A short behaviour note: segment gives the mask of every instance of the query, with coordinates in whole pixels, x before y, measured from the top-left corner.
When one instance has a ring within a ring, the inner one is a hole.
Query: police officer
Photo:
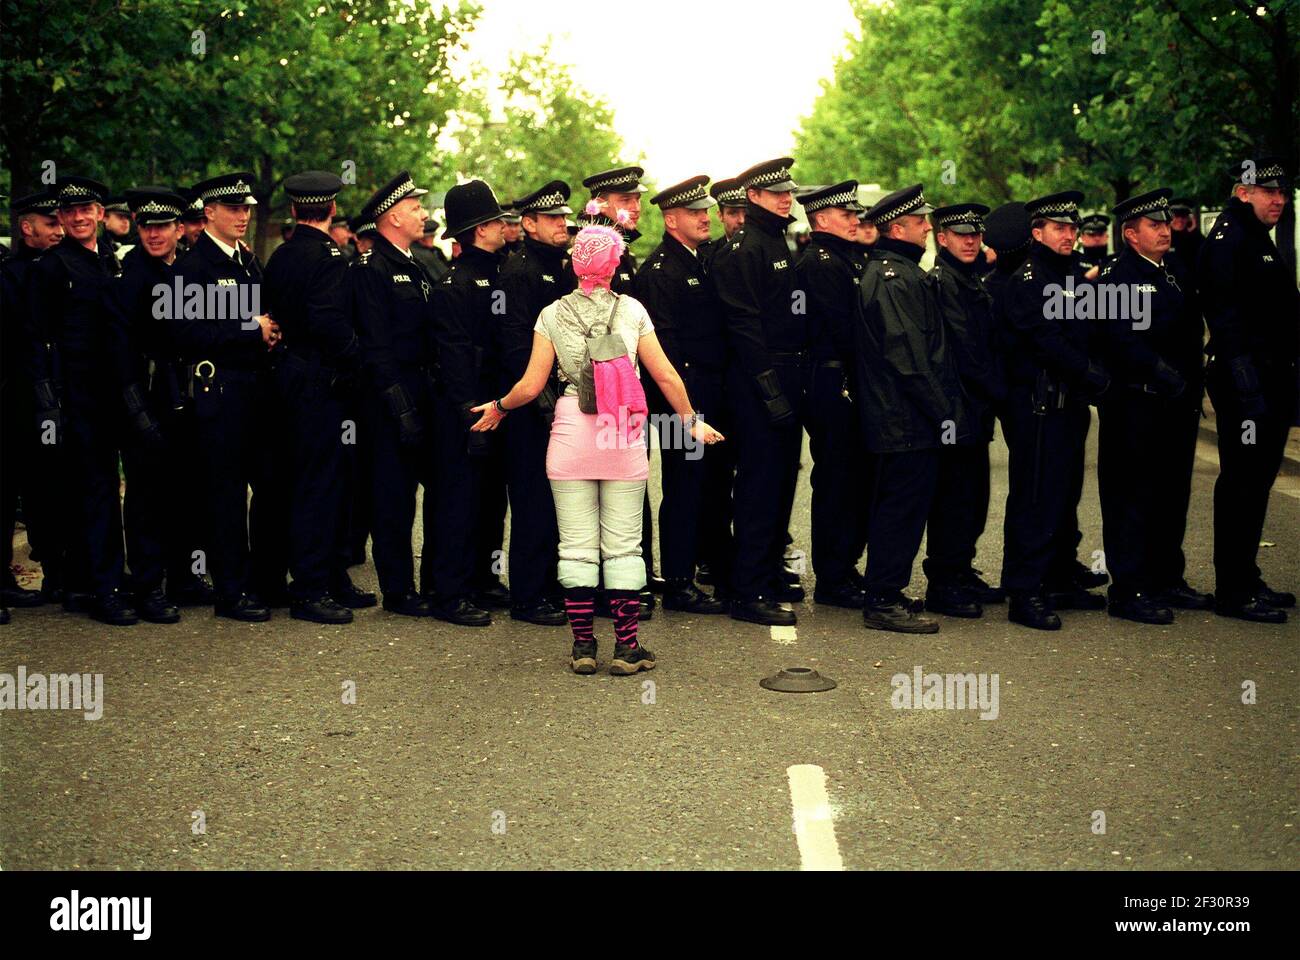
[[[650,201],[661,209],[665,224],[663,239],[637,271],[633,287],[634,296],[646,307],[667,357],[681,374],[697,410],[718,423],[724,392],[725,334],[721,309],[708,277],[702,250],[710,235],[709,210],[717,204],[704,188],[709,179],[701,174],[657,193]],[[663,495],[659,517],[660,554],[666,583],[664,602],[665,608],[703,614],[726,614],[726,603],[701,591],[694,581],[697,561],[703,556],[730,556],[730,475],[726,459],[694,443],[656,386],[647,381],[646,390],[651,413],[659,416]]]
[[[633,277],[637,266],[636,259],[629,249],[641,235],[636,228],[640,218],[641,208],[641,196],[647,189],[640,181],[644,174],[644,169],[636,165],[612,169],[594,174],[583,180],[583,186],[590,191],[592,200],[599,208],[599,212],[591,213],[585,208],[577,215],[578,226],[598,225],[611,226],[623,235],[625,242],[625,251],[611,283],[611,290],[616,293],[631,293]]]
[[[1006,391],[996,346],[992,298],[985,286],[979,257],[989,207],[976,203],[960,203],[936,209],[931,217],[939,250],[931,274],[935,280],[949,348],[961,382],[971,426],[969,442],[943,445],[940,450],[938,482],[927,526],[927,555],[923,565],[928,580],[926,606],[931,611],[959,617],[980,616],[983,604],[1004,602],[1005,593],[988,585],[972,566],[987,517],[990,493],[989,445],[993,438],[996,411],[1001,407]]]
[[[1084,273],[1090,279],[1094,279],[1098,274],[1092,271],[1098,270],[1113,258],[1109,253],[1109,233],[1110,217],[1104,214],[1092,214],[1080,220],[1080,248],[1077,252],[1077,258]]]
[[[348,226],[352,234],[352,243],[355,247],[355,251],[357,255],[367,252],[373,248],[374,241],[378,234],[375,224],[360,215],[348,219]],[[334,237],[334,231],[331,231],[331,236]],[[426,221],[426,227],[430,221]]]
[[[1003,298],[1007,340],[1004,364],[1009,385],[1003,423],[1009,453],[1009,492],[1006,508],[1002,585],[1009,597],[1009,620],[1035,629],[1056,630],[1062,624],[1054,609],[1101,609],[1106,601],[1069,578],[1078,542],[1076,515],[1090,415],[1088,403],[1095,403],[1110,385],[1110,376],[1096,359],[1090,321],[1073,309],[1073,295],[1085,282],[1073,252],[1082,193],[1067,191],[1038,198],[1026,204],[1033,239],[1028,257],[1008,281]]]
[[[440,249],[436,245],[436,238],[439,228],[437,221],[431,217],[424,224],[424,233],[416,245],[412,247],[412,253],[422,264],[435,285],[440,284],[446,277],[450,270],[450,265]],[[358,234],[357,239],[359,247],[363,241]]]
[[[346,261],[350,261],[360,252],[353,242],[355,229],[349,218],[340,213],[335,213],[331,218],[329,230],[329,234]]]
[[[854,609],[863,608],[862,576],[855,570],[866,544],[869,491],[862,489],[863,479],[869,476],[867,456],[849,386],[853,375],[853,319],[864,264],[856,240],[861,205],[857,202],[857,181],[850,180],[804,192],[799,198],[811,226],[810,239],[796,266],[797,289],[806,296],[809,349],[806,373],[807,425],[812,456],[812,560],[816,578],[815,602]]]
[[[348,576],[350,515],[356,452],[355,377],[360,361],[360,349],[345,298],[346,260],[327,232],[343,182],[336,174],[324,171],[308,171],[285,178],[284,185],[296,223],[292,236],[268,259],[264,280],[268,310],[284,339],[276,370],[280,406],[285,412],[291,465],[289,510],[291,591],[290,617],[325,624],[350,623],[353,609],[375,606],[375,595],[357,590]]]
[[[1112,209],[1127,248],[1100,271],[1098,304],[1125,306],[1098,320],[1105,337],[1105,363],[1117,380],[1100,405],[1098,476],[1107,564],[1111,579],[1108,614],[1141,623],[1166,624],[1173,622],[1172,608],[1208,609],[1213,598],[1190,589],[1184,578],[1185,560],[1182,550],[1201,404],[1203,321],[1188,269],[1171,252],[1169,189],[1159,189],[1122,201]]]
[[[178,188],[173,192],[187,199],[187,205],[182,212],[180,220],[183,232],[181,239],[178,245],[178,256],[182,256],[192,248],[194,243],[206,227],[206,216],[202,199],[190,188]]]
[[[175,260],[182,229],[178,220],[188,201],[165,186],[130,188],[125,195],[138,229],[138,244],[122,258],[122,275],[112,284],[107,303],[113,337],[122,426],[120,445],[126,484],[123,512],[126,545],[137,609],[143,620],[168,624],[180,620],[179,606],[213,603],[212,588],[193,571],[202,535],[199,519],[205,506],[190,497],[198,476],[191,476],[197,453],[178,356],[167,322],[154,312],[161,296],[174,296]]]
[[[63,527],[63,549],[41,550],[45,573],[65,589],[64,606],[71,611],[87,609],[95,619],[114,626],[138,623],[136,611],[122,591],[124,572],[115,411],[120,407],[110,365],[105,362],[110,344],[103,318],[104,298],[119,266],[108,245],[96,238],[107,190],[102,184],[84,177],[66,177],[57,184],[59,218],[65,233],[63,240],[38,261],[31,270],[28,301],[30,342],[35,344],[32,373],[42,444],[60,447],[58,459],[66,481],[59,520]]]
[[[940,446],[969,441],[970,427],[937,296],[936,281],[919,266],[931,226],[925,216],[934,210],[925,200],[921,183],[887,194],[867,212],[882,234],[870,252],[861,280],[858,313],[854,326],[856,361],[855,399],[867,448],[875,465],[868,534],[869,551],[865,575],[864,624],[867,628],[910,633],[935,633],[940,624],[917,613],[914,601],[904,596],[932,503],[939,472]]]
[[[349,300],[362,354],[362,400],[373,437],[372,462],[372,548],[385,611],[422,618],[432,614],[429,602],[416,590],[412,543],[417,487],[425,486],[423,523],[427,543],[435,532],[432,443],[425,427],[432,417],[430,376],[434,360],[432,282],[409,250],[422,234],[427,214],[418,199],[428,191],[418,187],[404,170],[374,193],[362,210],[361,218],[377,225],[373,248],[360,256],[347,275]]]
[[[270,373],[270,352],[280,341],[279,326],[261,310],[262,266],[242,242],[256,201],[251,192],[252,173],[234,172],[207,179],[194,187],[203,205],[207,223],[190,252],[177,262],[176,275],[181,284],[202,294],[202,303],[173,304],[170,320],[174,338],[186,366],[187,392],[192,393],[201,468],[207,476],[208,514],[211,522],[209,567],[217,594],[214,606],[216,615],[246,622],[269,621],[271,611],[253,588],[255,571],[278,568],[284,505],[273,469],[279,439],[274,432],[274,387]],[[254,489],[251,510],[248,504],[248,487]]]
[[[512,203],[503,208],[505,215],[504,220],[505,228],[504,232],[505,240],[504,252],[506,256],[517,251],[522,243],[522,233],[521,216],[516,206]]]
[[[1172,235],[1172,250],[1189,271],[1189,275],[1196,269],[1200,248],[1204,239],[1199,229],[1197,212],[1191,201],[1184,199],[1174,199],[1170,204]]]
[[[731,239],[744,222],[746,201],[744,188],[738,179],[732,178],[713,182],[709,189],[709,193],[717,203],[716,209],[719,222],[724,230],[722,235],[709,241],[700,248],[707,260],[711,260],[717,249]]]
[[[984,285],[993,302],[995,341],[1000,363],[1006,347],[1005,320],[1002,314],[1006,285],[1027,257],[1033,240],[1029,215],[1023,203],[1011,201],[992,211],[985,219],[984,243],[995,251],[994,267],[984,274]]]
[[[432,576],[424,578],[427,594],[431,578],[433,616],[461,626],[488,626],[491,615],[471,601],[477,564],[484,561],[478,543],[489,536],[481,513],[483,493],[495,502],[498,473],[489,477],[483,462],[497,457],[496,438],[469,429],[479,418],[470,409],[492,395],[501,378],[493,345],[504,304],[497,283],[505,242],[505,215],[489,185],[478,179],[450,188],[445,201],[447,228],[443,239],[457,238],[461,251],[445,280],[434,289],[434,327],[437,356],[437,385],[433,395],[434,450],[438,467],[436,518],[438,537],[432,552]]]
[[[1201,249],[1198,272],[1210,336],[1206,383],[1217,416],[1220,472],[1215,488],[1214,517],[1215,609],[1219,614],[1257,622],[1285,623],[1285,609],[1295,605],[1294,593],[1271,590],[1263,581],[1256,558],[1271,489],[1283,456],[1288,430],[1296,416],[1297,317],[1300,305],[1294,277],[1268,234],[1278,222],[1290,195],[1291,182],[1279,157],[1254,156],[1235,168],[1232,194]]]
[[[0,608],[28,608],[45,602],[41,591],[19,588],[12,571],[13,539],[18,499],[21,493],[29,542],[36,553],[49,529],[58,503],[51,496],[55,478],[42,475],[49,458],[43,457],[37,429],[31,372],[26,361],[32,348],[26,336],[27,325],[26,290],[30,268],[46,251],[60,242],[64,234],[57,215],[57,195],[52,191],[44,190],[15,199],[9,207],[18,238],[13,251],[0,262],[0,438],[0,532]]]
[[[796,184],[790,175],[791,158],[779,158],[754,165],[739,177],[746,191],[745,223],[715,255],[712,268],[715,287],[723,306],[728,338],[727,391],[736,446],[737,466],[734,488],[736,550],[732,578],[732,618],[761,624],[788,625],[796,622],[796,614],[779,606],[782,601],[795,602],[803,598],[802,588],[789,588],[782,577],[784,544],[795,491],[802,437],[801,422],[804,360],[808,344],[806,315],[796,308],[794,269],[785,239]]]
[[[114,194],[105,200],[104,238],[120,261],[139,241],[136,225],[133,221],[126,194]]]
[[[551,600],[559,591],[557,579],[558,536],[554,505],[544,465],[555,398],[554,390],[548,389],[532,403],[512,413],[503,427],[510,512],[510,562],[508,569],[512,619],[548,626],[567,626],[564,610]],[[521,248],[508,258],[499,273],[498,284],[505,297],[505,314],[497,328],[498,343],[494,349],[503,375],[494,396],[505,392],[524,374],[531,352],[534,325],[542,309],[577,286],[567,258],[570,187],[556,179],[516,201],[524,234]]]

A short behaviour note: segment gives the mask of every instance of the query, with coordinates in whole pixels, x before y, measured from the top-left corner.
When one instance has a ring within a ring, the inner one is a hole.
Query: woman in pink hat
[[[654,654],[638,644],[639,593],[647,581],[641,553],[642,508],[648,471],[645,428],[647,407],[638,376],[638,362],[644,365],[687,428],[679,433],[685,443],[715,443],[725,438],[695,414],[682,381],[661,348],[645,308],[630,296],[612,294],[609,285],[625,246],[619,231],[603,226],[589,226],[577,233],[570,258],[580,287],[543,309],[535,325],[531,359],[523,376],[504,397],[473,408],[482,415],[473,430],[495,430],[509,410],[528,404],[541,392],[557,362],[564,392],[557,404],[547,455],[547,473],[553,492],[560,537],[558,571],[574,641],[570,667],[578,674],[595,673],[597,648],[593,627],[596,586],[602,579],[614,619],[615,645],[610,674],[625,675],[655,668]],[[594,386],[596,413],[583,413],[579,404],[579,385],[585,375]]]

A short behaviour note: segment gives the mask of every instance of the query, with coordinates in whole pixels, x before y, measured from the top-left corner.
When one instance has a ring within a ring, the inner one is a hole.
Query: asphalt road
[[[974,622],[944,619],[940,634],[917,638],[865,631],[857,613],[805,604],[794,634],[724,619],[658,612],[641,634],[659,658],[659,670],[629,678],[573,676],[567,669],[568,631],[499,621],[476,631],[366,610],[350,628],[322,628],[277,614],[270,625],[242,625],[190,610],[180,625],[112,629],[50,609],[19,611],[0,633],[0,671],[103,673],[103,719],[66,711],[0,711],[0,868],[759,868],[1135,868],[1299,868],[1297,742],[1300,619],[1273,628],[1185,612],[1172,627],[1143,627],[1096,613],[1069,613],[1059,634],[1035,633],[1007,624],[1003,607]],[[997,675],[997,719],[967,709],[894,709],[891,677],[926,672]],[[1275,491],[1261,554],[1266,577],[1276,588],[1300,588],[1300,485],[1286,477]],[[1187,551],[1192,584],[1212,589],[1209,523],[1214,462],[1198,457]],[[839,682],[830,693],[795,695],[760,690],[758,680],[784,666],[811,666]],[[997,576],[1006,451],[995,450],[994,507],[977,565]],[[1102,547],[1092,465],[1082,509],[1084,559]],[[799,545],[808,545],[808,488],[804,470],[793,529]],[[604,661],[612,641],[609,620],[597,621]],[[1256,703],[1242,703],[1244,682],[1253,681]],[[374,588],[372,566],[356,579]],[[924,590],[918,563],[912,591]]]

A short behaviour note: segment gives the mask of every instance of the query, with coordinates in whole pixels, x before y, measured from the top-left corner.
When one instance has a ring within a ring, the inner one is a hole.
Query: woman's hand
[[[713,444],[725,440],[724,436],[701,419],[696,421],[695,425],[691,431],[692,436],[698,441],[707,444]]]
[[[475,432],[495,430],[505,416],[497,410],[494,401],[489,401],[485,403],[471,408],[471,412],[482,413],[481,417],[470,429]]]

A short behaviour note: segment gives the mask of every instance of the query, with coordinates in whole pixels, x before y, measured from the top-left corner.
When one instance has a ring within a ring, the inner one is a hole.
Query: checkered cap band
[[[730,204],[745,203],[745,188],[741,186],[737,186],[726,190],[722,190],[717,193],[716,198],[720,203]]]
[[[1145,215],[1158,210],[1168,210],[1170,205],[1167,197],[1160,197],[1155,199],[1123,211],[1123,216],[1127,219]]]
[[[233,184],[210,187],[203,192],[200,199],[205,202],[223,202],[228,199],[237,199],[242,200],[251,195],[251,188],[240,179]]]
[[[64,185],[59,189],[58,201],[77,200],[92,200],[96,202],[102,202],[102,198],[96,192],[81,184],[71,183]]]
[[[693,187],[683,190],[666,197],[658,204],[661,209],[666,209],[695,201],[710,199],[708,194],[703,184],[699,184]]]
[[[891,208],[872,214],[871,219],[878,224],[884,223],[924,206],[926,201],[922,192]]]
[[[383,200],[375,206],[374,211],[376,219],[401,200],[416,189],[413,180],[408,178],[401,183]]]
[[[178,207],[152,200],[139,207],[136,211],[137,215],[144,214],[166,214],[178,218],[182,210]]]
[[[823,209],[857,203],[857,190],[846,190],[844,191],[813,200],[803,206],[806,213],[812,213]]]
[[[620,192],[620,188],[634,188],[639,182],[640,177],[633,173],[622,173],[617,175],[592,181],[588,187],[593,193],[603,191]]]
[[[1077,203],[1072,201],[1065,201],[1037,206],[1031,211],[1034,216],[1045,216],[1077,214],[1078,210]]]
[[[556,191],[538,197],[519,209],[520,214],[554,207],[563,206],[567,201],[561,192]]]
[[[1270,164],[1257,171],[1255,175],[1257,182],[1258,180],[1277,179],[1284,178],[1286,175],[1285,171],[1280,164]]]
[[[772,170],[761,173],[750,178],[744,185],[744,189],[754,188],[761,189],[766,185],[786,181],[792,179],[789,169],[785,165]]]
[[[338,193],[333,193],[309,195],[298,195],[290,193],[289,195],[291,200],[296,203],[309,205],[314,204],[321,204],[328,203],[336,199]]]
[[[353,232],[358,236],[367,232],[377,232],[377,227],[374,221],[360,224]]]
[[[189,205],[187,209],[191,211],[202,211],[204,206],[203,198],[201,196],[195,198]]]
[[[943,227],[947,227],[956,224],[961,224],[966,223],[975,225],[979,232],[983,232],[984,224],[981,216],[976,212],[972,210],[968,210],[957,213],[948,214],[938,220],[938,226]]]

